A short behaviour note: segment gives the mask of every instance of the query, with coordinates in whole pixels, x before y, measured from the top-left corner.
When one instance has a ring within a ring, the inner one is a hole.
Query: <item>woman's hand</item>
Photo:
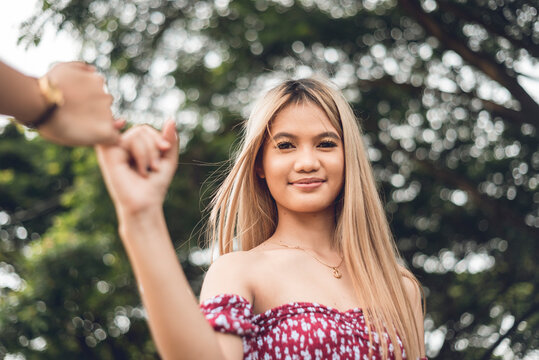
[[[202,315],[176,254],[173,243],[170,238],[162,209],[162,202],[177,165],[178,141],[173,122],[168,122],[161,133],[147,126],[139,126],[131,129],[122,135],[119,145],[102,145],[96,146],[99,163],[110,194],[115,204],[119,219],[119,233],[136,277],[143,303],[148,315],[148,320],[153,338],[160,354],[163,359],[224,359],[217,337],[212,328]]]
[[[161,133],[148,126],[137,126],[130,129],[122,135],[119,143],[114,145],[97,145],[96,150],[101,170],[110,195],[113,200],[119,217],[135,215],[161,208],[169,185],[176,169],[179,145],[174,122],[168,120]]]

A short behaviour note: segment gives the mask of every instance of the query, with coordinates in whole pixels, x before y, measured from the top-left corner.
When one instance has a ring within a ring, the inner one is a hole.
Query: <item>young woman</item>
[[[161,134],[148,127],[136,127],[125,133],[119,146],[98,146],[97,151],[102,171],[118,214],[121,237],[135,272],[153,336],[161,355],[167,359],[417,359],[424,356],[423,333],[423,314],[419,284],[410,272],[402,267],[379,197],[356,118],[341,93],[323,80],[305,79],[284,83],[270,91],[258,102],[246,124],[243,142],[230,171],[213,200],[209,228],[210,237],[221,255],[211,266],[205,278],[198,305],[179,264],[167,231],[161,205],[176,167],[178,142],[173,123],[167,123]]]

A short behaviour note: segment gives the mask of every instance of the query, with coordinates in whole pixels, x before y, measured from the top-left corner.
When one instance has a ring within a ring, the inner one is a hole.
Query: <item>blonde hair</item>
[[[208,235],[213,245],[218,247],[219,255],[239,249],[250,250],[268,239],[276,229],[277,209],[266,184],[256,176],[256,166],[270,124],[277,114],[288,105],[308,102],[317,105],[324,111],[343,140],[345,164],[345,179],[342,193],[336,201],[336,226],[334,242],[342,252],[345,266],[351,275],[355,293],[362,305],[367,322],[373,324],[375,329],[385,329],[395,349],[396,359],[401,359],[397,337],[398,332],[409,360],[419,358],[423,334],[419,334],[412,307],[403,282],[404,275],[419,285],[413,274],[398,265],[401,258],[392,237],[387,219],[380,199],[357,120],[351,108],[340,92],[324,81],[315,79],[289,80],[268,92],[255,106],[245,126],[243,139],[230,172],[218,190],[210,205],[212,209],[208,225]],[[388,359],[388,346],[385,336],[380,336],[383,346],[383,358]]]

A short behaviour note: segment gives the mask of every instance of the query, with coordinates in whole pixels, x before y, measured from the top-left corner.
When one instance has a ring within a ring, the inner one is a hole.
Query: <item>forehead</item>
[[[333,125],[325,112],[318,106],[309,102],[303,102],[296,104],[290,104],[280,111],[270,123],[269,128],[271,134],[275,134],[281,132],[292,133],[299,136],[303,134],[327,132],[331,131],[333,132],[340,133]]]

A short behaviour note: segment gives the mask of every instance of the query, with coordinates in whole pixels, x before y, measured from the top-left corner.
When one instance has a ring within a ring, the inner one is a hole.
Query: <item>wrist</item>
[[[41,114],[47,110],[48,106],[46,99],[42,95],[39,84],[39,80],[36,78],[28,76],[24,76],[20,81],[25,93],[28,95],[25,105],[21,112],[13,114],[18,122],[27,127],[32,127],[33,121],[38,118]]]
[[[117,208],[117,212],[120,236],[126,234],[132,231],[138,231],[137,229],[154,226],[158,223],[162,221],[164,222],[164,213],[161,206],[154,206],[138,210],[134,210],[123,208]]]
[[[119,217],[119,226],[118,231],[123,244],[129,254],[135,254],[148,251],[148,246],[158,246],[163,244],[160,240],[170,241],[164,214],[161,209],[159,209],[151,213],[138,213],[134,215]]]
[[[46,107],[40,114],[40,115],[33,120],[31,124],[26,126],[36,129],[47,122],[53,115],[56,110],[64,103],[64,99],[62,91],[51,82],[47,75],[45,75],[37,80],[40,93],[41,97],[45,100]]]

